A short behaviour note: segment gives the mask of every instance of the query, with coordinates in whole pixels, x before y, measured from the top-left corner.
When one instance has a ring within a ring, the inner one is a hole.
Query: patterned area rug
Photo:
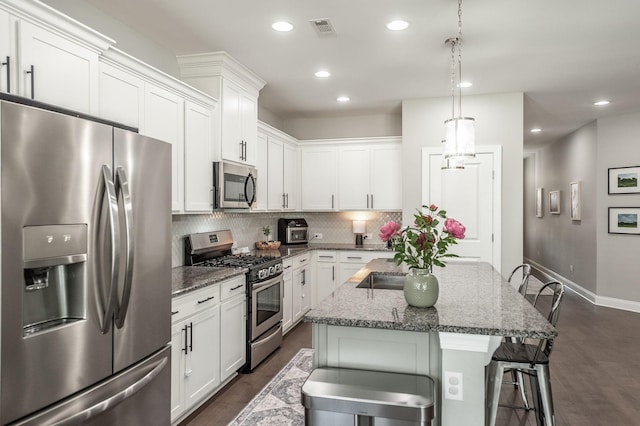
[[[265,426],[283,426],[304,425],[304,408],[301,404],[301,396],[300,389],[311,372],[312,366],[313,350],[302,348],[291,360],[259,393],[228,426],[252,426],[256,425]]]

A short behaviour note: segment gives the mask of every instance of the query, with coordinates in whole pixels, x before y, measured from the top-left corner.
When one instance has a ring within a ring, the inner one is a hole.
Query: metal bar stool
[[[519,286],[518,287],[518,292],[524,297],[526,296],[529,280],[531,273],[531,265],[524,263],[526,264],[521,264],[514,268],[507,281],[510,283],[518,271],[521,270],[522,274],[522,278]],[[525,410],[531,410],[528,400],[524,383],[524,377],[522,372],[516,370],[512,370],[512,380],[510,383],[514,385],[514,387],[519,389]],[[523,339],[512,337],[505,337],[514,343],[522,343]]]
[[[487,371],[486,382],[486,425],[495,425],[503,375],[506,369],[517,370],[530,376],[534,395],[534,405],[536,412],[536,419],[539,424],[543,422],[548,426],[555,426],[555,421],[550,379],[549,362],[550,356],[553,346],[553,338],[542,338],[537,345],[521,342],[503,341],[493,355]],[[551,307],[547,319],[555,327],[558,319],[560,306],[564,293],[564,285],[556,280],[544,285],[537,294],[534,301],[535,307],[543,291],[548,289],[552,291]]]

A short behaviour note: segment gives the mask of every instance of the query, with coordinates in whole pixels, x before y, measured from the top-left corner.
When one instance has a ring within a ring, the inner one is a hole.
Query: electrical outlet
[[[445,400],[446,399],[463,401],[463,374],[460,372],[451,372],[445,371],[443,383]]]
[[[323,238],[323,234],[321,233],[315,233],[314,235],[314,239],[321,239]]]
[[[574,267],[573,265],[569,265],[570,272],[573,273],[574,271]]]
[[[365,233],[364,235],[364,239],[369,239],[369,240],[373,239],[373,234],[371,233]]]

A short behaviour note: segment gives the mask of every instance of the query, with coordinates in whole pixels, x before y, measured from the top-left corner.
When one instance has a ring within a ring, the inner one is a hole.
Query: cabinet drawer
[[[221,300],[225,300],[229,298],[240,294],[244,294],[246,290],[246,281],[245,276],[240,276],[233,279],[228,280],[221,283]]]
[[[337,258],[337,253],[334,251],[317,251],[316,255],[317,257],[317,261],[320,262],[336,262]]]
[[[305,254],[297,256],[293,258],[292,259],[292,264],[294,269],[300,268],[305,266],[309,264],[309,258],[311,257],[311,253],[305,253]]]
[[[358,263],[365,264],[374,259],[379,258],[391,258],[395,255],[393,251],[352,251],[349,250],[345,251],[339,251],[339,261],[342,263]]]
[[[186,295],[176,298],[172,302],[172,322],[184,319],[188,316],[219,304],[220,300],[220,284],[215,284],[199,290],[198,290]]]

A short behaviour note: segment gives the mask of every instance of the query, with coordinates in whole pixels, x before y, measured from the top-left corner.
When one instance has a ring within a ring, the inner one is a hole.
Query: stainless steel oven
[[[270,279],[259,283],[253,284],[251,292],[251,336],[250,340],[253,341],[274,326],[280,323],[283,318],[282,293],[283,293],[283,277],[281,273],[279,276]]]

